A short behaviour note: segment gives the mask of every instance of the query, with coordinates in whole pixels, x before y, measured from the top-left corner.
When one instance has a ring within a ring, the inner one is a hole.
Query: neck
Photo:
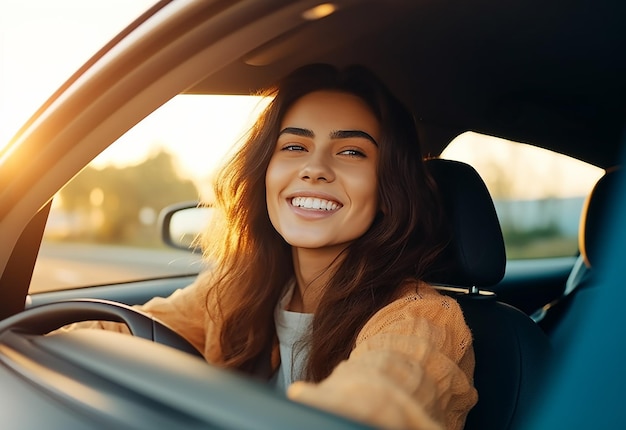
[[[310,313],[314,313],[317,308],[325,290],[327,283],[341,258],[337,258],[345,248],[345,244],[340,247],[334,247],[319,249],[315,249],[293,248],[292,251],[296,281],[296,288],[287,309],[295,312]]]

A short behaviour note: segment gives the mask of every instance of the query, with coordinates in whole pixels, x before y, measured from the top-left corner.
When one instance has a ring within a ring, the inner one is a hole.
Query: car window
[[[442,154],[442,158],[463,161],[473,166],[484,180],[492,196],[501,224],[508,259],[520,259],[571,256],[578,254],[578,227],[582,206],[587,195],[600,177],[604,174],[604,170],[564,155],[532,146],[467,131],[454,139]]]
[[[158,215],[164,207],[181,202],[202,200],[211,203],[211,174],[233,146],[245,133],[264,105],[264,98],[243,96],[178,95],[123,135],[70,182],[55,196],[31,284],[30,293],[196,273],[200,270],[200,256],[168,248],[163,244],[158,227]]]

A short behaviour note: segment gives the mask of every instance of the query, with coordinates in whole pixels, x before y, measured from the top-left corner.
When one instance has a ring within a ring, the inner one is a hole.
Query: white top
[[[293,382],[297,380],[303,379],[303,372],[309,353],[309,349],[308,345],[298,342],[305,338],[309,333],[312,323],[314,315],[289,311],[285,310],[292,297],[296,282],[292,282],[288,287],[284,295],[279,302],[275,310],[274,316],[277,336],[279,341],[279,347],[281,363],[275,374],[271,379],[270,384],[280,391],[285,392],[288,386]]]

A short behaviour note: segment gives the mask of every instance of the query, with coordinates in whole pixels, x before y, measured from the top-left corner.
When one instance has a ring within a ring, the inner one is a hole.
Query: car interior
[[[589,330],[603,326],[607,335],[620,336],[619,291],[598,287],[620,279],[616,263],[624,256],[618,242],[626,234],[619,221],[625,179],[621,171],[626,113],[626,3],[615,0],[577,0],[565,3],[519,0],[500,2],[485,0],[438,2],[403,0],[339,0],[324,4],[314,0],[220,1],[171,0],[158,2],[98,52],[51,96],[0,153],[0,380],[14,395],[0,407],[12,428],[170,428],[367,428],[360,424],[289,402],[256,383],[214,368],[199,360],[183,339],[131,307],[157,296],[165,297],[195,280],[195,273],[39,293],[28,293],[54,195],[105,149],[145,117],[178,94],[253,95],[298,66],[319,61],[336,65],[363,64],[377,73],[414,113],[428,168],[439,188],[453,239],[443,254],[442,271],[428,281],[459,301],[474,337],[476,360],[475,381],[480,400],[468,417],[465,429],[559,428],[594,423],[603,428],[617,428],[626,421],[617,404],[619,387],[624,378],[616,360],[623,350],[611,351]],[[470,164],[438,158],[452,140],[467,130],[546,149],[584,161],[607,172],[588,195],[581,215],[578,254],[561,260],[528,261],[518,267],[508,261],[493,198],[480,175]],[[128,323],[136,337],[93,331],[45,335],[70,322],[96,319]],[[581,376],[591,359],[587,349],[603,362],[601,377]]]
[[[475,385],[480,395],[477,405],[470,411],[466,423],[467,429],[496,428],[522,428],[527,419],[525,415],[531,411],[537,388],[545,376],[544,367],[551,358],[552,347],[548,337],[527,315],[515,308],[497,301],[494,293],[488,290],[502,279],[505,269],[506,259],[501,230],[492,200],[484,183],[476,171],[469,165],[454,161],[439,159],[427,160],[427,165],[440,190],[446,214],[453,231],[453,239],[445,251],[440,265],[446,269],[429,281],[454,297],[460,304],[467,322],[473,334],[476,360]]]
[[[604,225],[611,209],[611,200],[619,183],[622,174],[620,169],[613,169],[608,171],[596,184],[587,198],[582,213],[580,223],[579,244],[580,254],[568,278],[562,295],[540,309],[538,313],[533,315],[533,319],[550,337],[556,349],[567,342],[558,326],[569,327],[573,322],[572,318],[580,318],[571,307],[575,301],[578,294],[587,288],[592,288],[597,284],[594,280],[594,272],[593,268],[602,254],[602,246]],[[572,316],[568,316],[568,312],[572,312]]]

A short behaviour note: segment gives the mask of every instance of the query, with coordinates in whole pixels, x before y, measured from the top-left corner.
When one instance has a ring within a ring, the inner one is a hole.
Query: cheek
[[[354,191],[354,196],[359,200],[358,205],[367,215],[369,217],[373,218],[378,210],[379,206],[378,199],[378,183],[377,176],[374,172],[363,175],[353,176],[352,184],[351,186]]]
[[[265,185],[268,201],[271,199],[276,197],[280,190],[284,185],[285,179],[287,175],[285,163],[282,163],[274,159],[273,158],[270,162],[266,171],[265,180]]]
[[[274,158],[270,162],[266,171],[265,180],[266,202],[268,213],[273,225],[276,219],[276,211],[278,210],[279,198],[281,190],[285,188],[285,181],[286,175],[284,163],[277,162]]]
[[[275,170],[272,162],[270,161],[266,172],[265,179],[266,203],[268,207],[268,212],[269,210],[271,216],[271,203],[273,200],[274,191],[276,188],[276,178],[274,174]]]
[[[269,200],[269,196],[274,186],[275,179],[274,176],[275,167],[274,169],[274,164],[270,159],[270,162],[266,171],[265,178],[265,184],[266,194]]]

